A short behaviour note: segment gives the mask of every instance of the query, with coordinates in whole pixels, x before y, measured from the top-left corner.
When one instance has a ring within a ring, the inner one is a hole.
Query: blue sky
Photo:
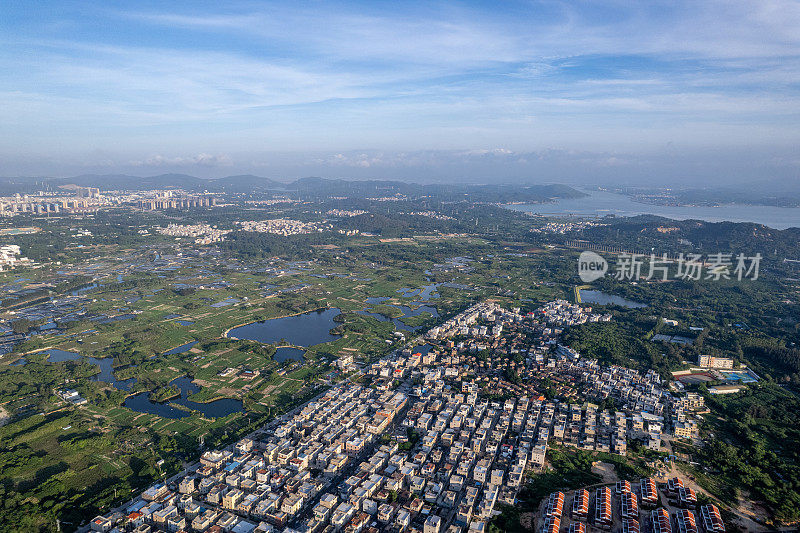
[[[0,175],[68,175],[86,172],[152,174],[177,171],[210,176],[247,172],[281,179],[312,175],[379,178],[562,181],[624,180],[742,181],[753,177],[798,178],[800,164],[800,3],[786,0],[735,2],[514,2],[238,2],[220,2],[2,2],[0,10]]]

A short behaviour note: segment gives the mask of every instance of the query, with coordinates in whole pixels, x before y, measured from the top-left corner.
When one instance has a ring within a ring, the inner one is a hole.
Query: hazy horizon
[[[777,0],[765,2],[594,3],[508,2],[501,9],[489,2],[426,2],[422,3],[334,2],[308,4],[231,2],[195,2],[186,7],[155,2],[65,4],[47,1],[35,11],[23,4],[0,5],[0,67],[0,176],[185,173],[201,177],[252,174],[285,181],[312,175],[334,178],[430,181],[598,184],[657,186],[722,186],[756,180],[786,180],[800,177],[800,127],[800,4]]]
[[[458,183],[476,185],[488,184],[527,185],[561,184],[579,188],[608,187],[655,189],[712,189],[751,190],[755,185],[763,192],[787,191],[800,194],[800,175],[790,175],[778,180],[760,174],[755,166],[749,164],[746,156],[740,156],[737,176],[724,181],[700,180],[692,172],[676,173],[671,178],[647,179],[649,172],[641,161],[627,173],[614,165],[600,165],[589,175],[584,173],[586,155],[570,158],[570,154],[553,153],[537,154],[533,162],[541,171],[525,174],[518,171],[519,164],[501,155],[490,153],[465,154],[462,162],[446,164],[435,162],[437,157],[450,158],[451,154],[420,154],[433,164],[416,164],[413,168],[394,165],[382,170],[364,166],[348,166],[342,165],[331,167],[316,163],[294,167],[288,164],[272,164],[270,168],[250,167],[237,171],[237,167],[209,165],[200,166],[130,167],[112,167],[76,168],[74,172],[54,172],[49,174],[27,175],[0,174],[0,178],[33,180],[66,179],[89,176],[126,176],[149,178],[171,175],[185,175],[202,179],[216,180],[237,176],[253,176],[283,183],[289,183],[306,178],[320,178],[332,180],[361,181],[369,180],[432,184]],[[717,172],[725,166],[708,163],[703,170],[707,172]],[[752,177],[741,173],[742,169],[754,171]],[[359,152],[352,157],[369,157],[365,152]]]

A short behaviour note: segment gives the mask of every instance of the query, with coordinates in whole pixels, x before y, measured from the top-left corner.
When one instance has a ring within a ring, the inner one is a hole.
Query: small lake
[[[647,304],[642,303],[630,300],[619,296],[607,294],[597,290],[580,289],[580,298],[582,303],[590,303],[600,305],[615,305],[628,308],[640,308],[647,307]]]
[[[290,345],[307,347],[340,339],[340,335],[332,335],[329,331],[339,325],[332,319],[342,313],[339,308],[328,308],[286,317],[276,318],[249,324],[231,329],[226,336],[230,338],[253,340],[267,344],[277,343],[283,340]]]
[[[181,392],[181,397],[161,403],[150,400],[148,391],[139,393],[129,397],[124,401],[123,406],[140,413],[147,413],[170,419],[178,419],[191,416],[192,412],[172,407],[173,403],[201,413],[208,418],[223,417],[236,412],[244,412],[243,404],[241,400],[226,398],[220,399],[205,403],[190,401],[188,395],[200,392],[200,387],[192,383],[190,377],[184,376],[175,379],[168,384],[178,386]]]
[[[282,363],[288,360],[301,361],[304,359],[305,350],[293,347],[278,347],[273,357],[274,360],[279,363]]]
[[[44,353],[48,354],[47,361],[52,362],[76,361],[81,360],[96,365],[100,368],[100,372],[89,378],[93,381],[98,381],[107,383],[118,389],[127,391],[131,389],[136,382],[136,378],[131,378],[124,380],[117,380],[113,371],[113,357],[99,358],[79,355],[79,353],[56,349],[45,350]]]

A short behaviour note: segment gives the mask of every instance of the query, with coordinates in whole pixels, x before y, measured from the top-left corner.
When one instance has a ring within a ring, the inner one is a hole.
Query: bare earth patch
[[[591,472],[600,475],[602,479],[602,484],[615,483],[618,479],[613,464],[600,461],[595,461],[592,465]]]

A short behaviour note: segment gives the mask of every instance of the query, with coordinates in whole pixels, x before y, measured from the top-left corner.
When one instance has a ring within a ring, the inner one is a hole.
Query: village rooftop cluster
[[[163,228],[155,228],[159,234],[169,236],[181,238],[192,238],[196,244],[209,244],[222,241],[231,230],[216,229],[216,227],[205,224],[183,225],[172,224]]]
[[[661,484],[652,478],[643,478],[635,481],[621,480],[610,486],[603,486],[590,490],[583,488],[568,493],[554,492],[544,499],[539,509],[537,530],[541,533],[557,533],[562,530],[571,533],[585,533],[589,531],[616,531],[624,533],[639,533],[646,530],[655,533],[725,533],[725,528],[719,508],[712,503],[699,505],[696,490],[686,486],[681,478],[674,477]]]
[[[330,225],[326,224],[304,222],[297,220],[279,218],[261,221],[247,221],[237,222],[243,231],[262,233],[270,233],[284,236],[306,234],[325,231],[331,229]]]
[[[528,471],[543,470],[549,446],[555,444],[626,456],[628,441],[637,440],[658,451],[669,426],[675,429],[674,438],[690,438],[695,433],[682,434],[691,414],[704,408],[700,395],[672,395],[655,372],[644,373],[620,366],[604,367],[557,343],[561,332],[572,324],[611,319],[564,301],[554,301],[526,316],[489,301],[476,304],[426,335],[431,344],[399,350],[360,371],[373,387],[344,381],[308,404],[226,449],[204,452],[200,463],[168,483],[155,485],[117,514],[97,517],[90,526],[97,531],[198,531],[332,533],[336,532],[485,533],[500,503],[514,505]],[[587,491],[570,495],[579,510],[570,531],[583,531],[591,508],[595,526],[610,529],[615,513],[625,531],[639,531],[640,507],[655,507],[659,502],[654,482],[642,479],[638,493],[625,484],[613,499],[607,486],[590,498]],[[479,343],[522,358],[518,371],[550,374],[586,391],[582,403],[571,403],[525,394],[525,389],[498,376],[497,368],[475,366]],[[679,531],[694,532],[696,497],[691,489],[671,489],[679,507],[672,519]],[[539,516],[541,531],[558,531],[565,498],[560,492],[549,499]],[[514,392],[502,401],[487,400],[481,393],[503,384],[499,389]],[[613,398],[618,410],[602,409],[586,400]],[[703,520],[719,511],[704,507],[699,511]],[[345,370],[355,369],[350,359],[338,363]],[[661,524],[657,508],[650,519]],[[517,343],[526,337],[527,350]]]

